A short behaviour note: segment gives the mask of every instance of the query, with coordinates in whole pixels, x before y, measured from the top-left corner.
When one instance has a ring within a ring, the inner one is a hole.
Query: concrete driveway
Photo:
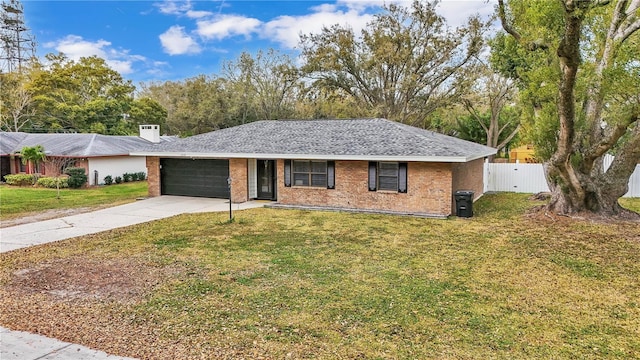
[[[0,229],[0,252],[7,252],[18,249],[66,239],[165,218],[185,213],[192,213],[229,211],[229,204],[227,200],[217,199],[171,196],[161,196],[92,212],[10,227]],[[0,327],[0,359],[36,360],[41,359],[58,360],[81,359],[107,360],[118,359],[131,359],[110,355],[104,352],[26,332],[14,331]],[[252,201],[231,206],[233,211],[265,206],[265,202]]]
[[[216,212],[229,211],[229,200],[219,199],[173,196],[161,196],[87,213],[74,215],[38,222],[19,225],[0,229],[0,252],[6,252],[22,248],[61,240],[151,221],[186,213]],[[252,201],[232,205],[232,211],[265,206],[265,202]]]

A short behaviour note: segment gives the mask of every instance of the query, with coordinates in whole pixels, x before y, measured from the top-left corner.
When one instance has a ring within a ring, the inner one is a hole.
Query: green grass
[[[475,217],[468,219],[437,220],[408,217],[288,210],[260,209],[236,212],[236,222],[225,222],[226,214],[191,214],[0,256],[0,325],[34,331],[103,349],[114,354],[146,358],[208,358],[429,359],[640,358],[640,226],[636,223],[603,223],[525,216],[526,209],[541,203],[527,200],[528,195],[500,194],[484,196],[475,206]],[[61,289],[77,292],[94,285],[93,276],[115,273],[126,264],[136,264],[115,284],[128,295],[127,279],[143,279],[147,289],[132,298],[96,298],[94,292],[81,299],[61,296]],[[54,274],[64,274],[83,264],[120,264],[76,277],[66,276],[58,283],[52,279],[41,289],[33,284],[49,266]],[[27,269],[38,269],[19,287]]]
[[[8,219],[28,215],[35,212],[52,209],[67,209],[85,207],[91,207],[111,204],[115,205],[125,203],[147,195],[147,181],[129,183],[85,189],[60,189],[60,199],[57,198],[57,189],[52,189],[25,187],[17,187],[5,185],[0,186],[0,219]]]
[[[619,201],[620,205],[630,210],[640,213],[640,197],[635,197],[637,198],[621,198]]]

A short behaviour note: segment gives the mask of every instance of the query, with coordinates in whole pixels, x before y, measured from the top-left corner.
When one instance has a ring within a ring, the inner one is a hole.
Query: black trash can
[[[473,216],[473,205],[474,191],[456,191],[454,195],[456,206],[456,217],[462,217],[469,218]]]

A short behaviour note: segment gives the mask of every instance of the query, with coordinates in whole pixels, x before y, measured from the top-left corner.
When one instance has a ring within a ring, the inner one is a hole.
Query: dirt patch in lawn
[[[127,302],[132,301],[141,296],[158,284],[166,277],[178,273],[179,269],[175,267],[154,267],[137,260],[127,259],[98,260],[76,257],[62,260],[57,260],[41,264],[35,267],[22,269],[15,271],[7,286],[7,291],[24,295],[35,294],[44,294],[58,301],[85,300],[109,300],[121,302]]]

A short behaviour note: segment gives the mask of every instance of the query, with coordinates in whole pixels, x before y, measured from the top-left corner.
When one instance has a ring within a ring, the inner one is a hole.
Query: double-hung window
[[[378,162],[378,170],[377,174],[378,178],[378,190],[383,190],[398,191],[398,174],[399,164],[396,162]]]
[[[293,162],[293,185],[298,186],[325,187],[327,186],[327,165],[326,161],[317,161],[295,160]]]
[[[407,163],[389,162],[369,162],[369,191],[376,191],[380,190],[385,191],[396,191],[402,193],[407,193],[407,169],[408,167]]]
[[[285,186],[295,186],[318,187],[333,189],[335,186],[335,163],[332,161],[308,160],[285,160]]]

